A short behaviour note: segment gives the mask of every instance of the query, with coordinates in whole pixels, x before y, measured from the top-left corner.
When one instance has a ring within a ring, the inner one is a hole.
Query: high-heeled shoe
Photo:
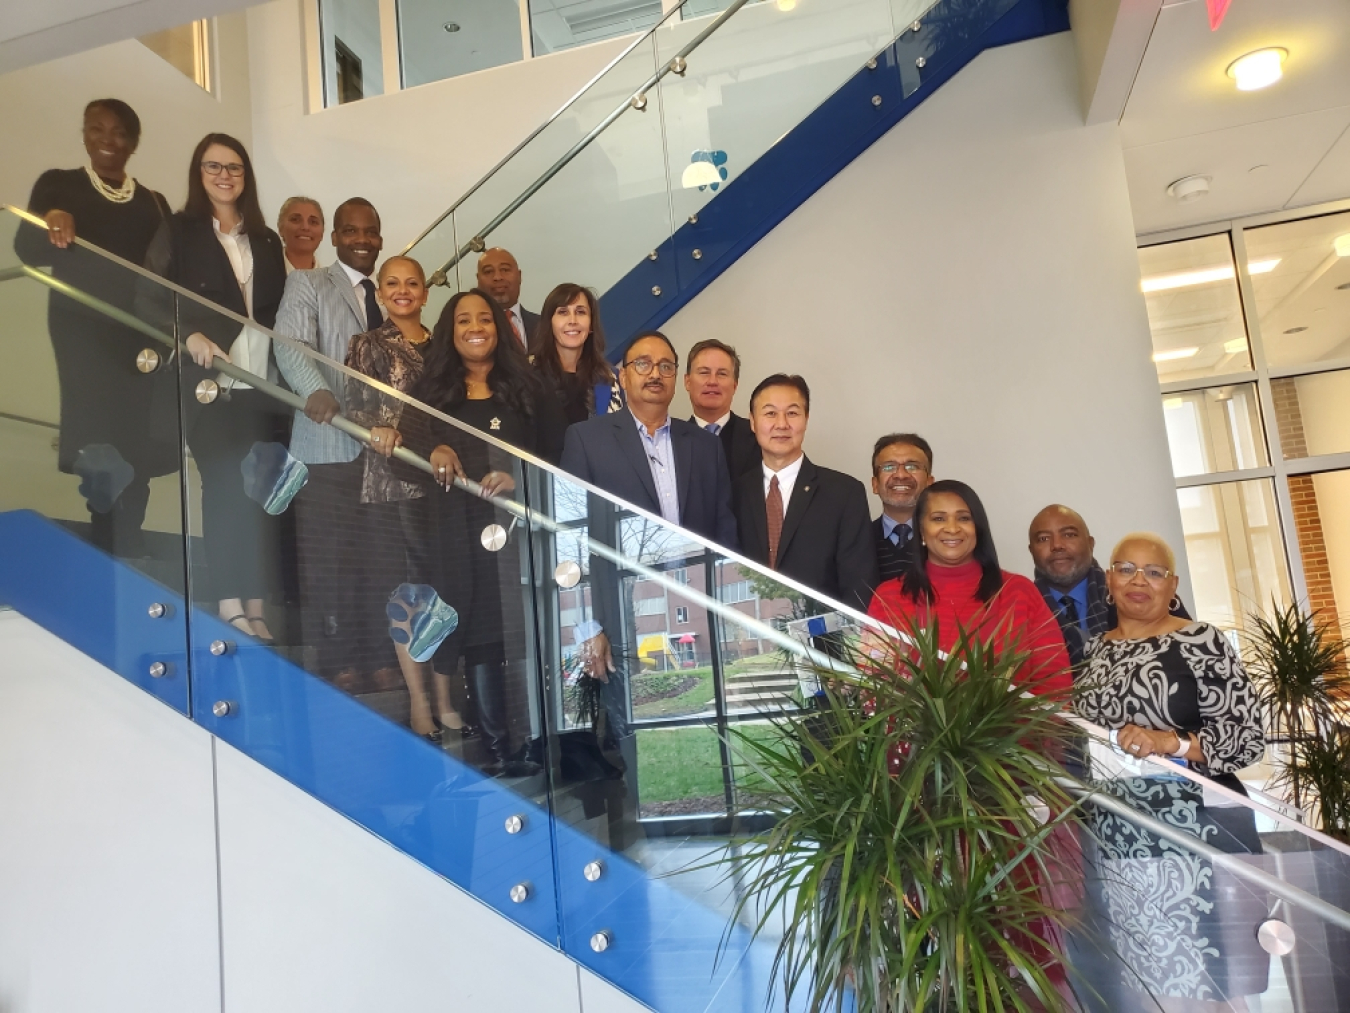
[[[275,646],[275,639],[273,636],[260,634],[253,630],[252,636],[265,646]],[[265,618],[261,616],[255,617],[246,617],[245,617],[251,629],[255,623],[260,623],[266,626],[266,622]]]

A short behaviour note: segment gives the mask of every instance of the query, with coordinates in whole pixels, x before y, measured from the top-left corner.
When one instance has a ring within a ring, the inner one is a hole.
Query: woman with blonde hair
[[[1170,615],[1179,585],[1174,554],[1162,537],[1136,532],[1123,538],[1112,552],[1106,577],[1107,601],[1117,607],[1117,626],[1085,644],[1083,669],[1075,685],[1075,710],[1083,717],[1110,730],[1117,749],[1134,761],[1153,757],[1180,764],[1239,794],[1246,794],[1236,772],[1263,758],[1264,738],[1259,699],[1228,637],[1213,625]],[[1220,870],[1191,853],[1165,844],[1136,824],[1094,807],[1095,836],[1104,859],[1099,898],[1111,943],[1129,968],[1115,985],[1149,995],[1143,1005],[1164,1010],[1245,1010],[1244,996],[1265,991],[1269,960],[1252,933],[1227,932],[1224,925],[1257,924],[1266,914],[1260,902],[1250,911],[1235,911],[1246,892],[1224,887]],[[1138,811],[1187,830],[1211,846],[1230,853],[1261,854],[1252,811],[1156,764],[1105,781],[1101,787]],[[1137,1005],[1142,1000],[1122,998],[1115,1008]]]

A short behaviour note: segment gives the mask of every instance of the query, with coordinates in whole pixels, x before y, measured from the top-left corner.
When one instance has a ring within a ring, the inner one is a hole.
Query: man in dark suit
[[[914,514],[919,494],[933,482],[931,447],[923,437],[910,433],[894,433],[882,437],[875,443],[872,458],[872,492],[880,498],[883,506],[882,514],[872,523],[881,582],[899,577],[912,555],[915,543]]]
[[[1106,599],[1105,573],[1094,558],[1095,541],[1081,515],[1066,506],[1052,503],[1037,514],[1029,528],[1029,549],[1035,565],[1035,583],[1058,622],[1075,671],[1083,661],[1083,649],[1088,639],[1116,627],[1117,607]],[[1170,614],[1180,618],[1191,618],[1179,596],[1173,603]]]
[[[736,550],[737,540],[727,467],[720,441],[693,424],[669,417],[679,359],[669,339],[656,330],[640,334],[628,348],[618,376],[627,398],[626,410],[596,416],[568,428],[560,466],[581,480],[717,544]],[[591,556],[591,596],[595,622],[577,627],[578,644],[597,679],[614,670],[609,639],[623,631],[618,575],[611,562]],[[588,532],[591,538],[618,546],[613,518],[614,506],[607,500],[591,495],[588,505]]]
[[[522,274],[515,258],[509,251],[501,248],[490,248],[481,255],[477,267],[477,287],[486,292],[502,307],[522,347],[527,350],[539,322],[538,314],[525,310],[520,303],[520,294]]]
[[[879,578],[865,487],[853,477],[812,464],[802,451],[809,413],[810,390],[802,377],[776,374],[759,383],[751,397],[751,425],[762,453],[761,468],[739,478],[737,517],[743,554],[831,599],[860,610],[866,610]]]
[[[695,344],[689,351],[684,382],[694,413],[689,420],[721,440],[731,479],[734,505],[738,480],[746,472],[759,470],[761,454],[748,420],[734,413],[730,408],[738,386],[742,360],[734,348],[716,339],[706,339]]]

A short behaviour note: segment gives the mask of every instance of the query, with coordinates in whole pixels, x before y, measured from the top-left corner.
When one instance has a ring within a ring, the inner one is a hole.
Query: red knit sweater
[[[927,572],[935,593],[933,604],[914,601],[903,593],[900,578],[887,581],[878,586],[868,610],[869,615],[904,632],[910,628],[922,628],[936,618],[940,648],[950,650],[958,638],[958,626],[967,631],[978,630],[980,637],[1015,638],[1020,651],[1030,651],[1030,656],[1019,670],[1014,680],[1032,693],[1065,692],[1071,687],[1070,663],[1058,624],[1035,585],[1024,577],[1003,571],[1004,587],[987,603],[980,602],[977,592],[982,570],[978,562],[971,560],[954,568],[927,564]]]

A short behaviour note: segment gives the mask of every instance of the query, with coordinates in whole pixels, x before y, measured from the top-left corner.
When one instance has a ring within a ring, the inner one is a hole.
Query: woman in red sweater
[[[985,509],[973,489],[958,480],[943,480],[932,483],[919,497],[914,517],[918,542],[903,574],[878,586],[868,610],[869,615],[903,632],[925,628],[936,620],[940,648],[950,650],[958,639],[958,631],[977,632],[980,639],[1015,644],[1018,651],[1030,653],[1015,680],[1033,693],[1066,693],[1071,686],[1070,663],[1058,624],[1032,581],[1000,569]]]

